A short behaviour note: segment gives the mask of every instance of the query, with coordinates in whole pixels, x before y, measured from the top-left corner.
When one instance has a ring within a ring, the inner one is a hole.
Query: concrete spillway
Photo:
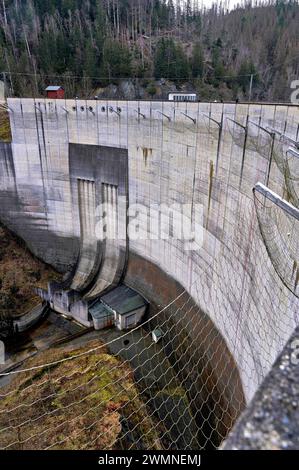
[[[78,179],[78,197],[80,220],[81,244],[80,248],[79,261],[72,282],[71,287],[76,290],[81,290],[89,284],[93,277],[93,273],[95,262],[95,254],[97,251],[97,240],[95,230],[95,212],[96,208],[95,201],[95,185],[93,181],[82,180]]]
[[[198,311],[198,315],[184,325],[189,336],[202,344],[203,363],[208,365],[205,376],[213,390],[213,377],[217,377],[217,386],[231,408],[237,410],[244,394],[246,400],[250,399],[298,322],[298,295],[284,281],[284,274],[278,272],[261,232],[252,190],[259,180],[284,197],[287,185],[282,169],[288,142],[281,141],[265,131],[273,128],[296,140],[299,112],[296,106],[204,103],[65,101],[10,99],[9,104],[13,140],[11,145],[0,144],[0,178],[1,218],[24,239],[37,255],[62,270],[75,269],[71,285],[90,299],[123,279],[154,304],[162,306],[173,300],[184,288]],[[165,214],[170,204],[186,204],[186,217],[193,225],[199,207],[203,207],[203,243],[188,250],[181,240],[168,237],[127,239],[127,205],[138,204],[146,208],[157,204]],[[121,239],[100,241],[94,237],[95,208],[110,201],[108,216],[110,231],[118,222],[126,235]],[[281,234],[281,242],[275,245],[288,258],[289,252],[284,243],[284,227],[281,217],[272,218]],[[188,319],[189,304],[177,302],[172,306]],[[296,183],[289,177],[290,195],[297,194]],[[223,372],[223,364],[230,364],[230,373]],[[246,140],[243,132],[248,122]],[[275,153],[270,154],[273,140]]]
[[[104,183],[102,185],[102,196],[103,210],[106,214],[106,225],[102,227],[100,237],[105,240],[102,249],[102,258],[103,260],[101,269],[96,278],[95,283],[88,293],[88,297],[94,297],[98,295],[110,286],[117,283],[120,279],[118,275],[118,266],[121,255],[118,249],[117,235],[118,207],[118,197],[117,186]],[[105,229],[107,229],[107,233],[103,233]]]

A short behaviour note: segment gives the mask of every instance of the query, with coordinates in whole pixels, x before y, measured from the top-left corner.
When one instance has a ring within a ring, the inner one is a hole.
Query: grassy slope
[[[130,367],[119,359],[107,353],[104,347],[92,353],[55,365],[16,375],[10,385],[0,390],[1,394],[8,393],[8,397],[0,399],[0,429],[15,425],[15,429],[7,429],[0,434],[0,448],[5,447],[15,442],[9,449],[44,449],[50,446],[55,449],[115,449],[128,448],[140,439],[139,445],[144,449],[160,449],[157,426],[140,397]],[[98,340],[93,340],[80,349],[70,351],[63,348],[49,350],[26,362],[25,367],[41,364],[76,355],[100,344]],[[35,402],[33,406],[22,406],[11,413],[2,413],[6,410],[10,409]],[[23,426],[19,425],[24,422],[28,423]]]
[[[0,108],[0,141],[9,142],[11,141],[11,131],[10,127],[9,116],[7,112]]]
[[[58,279],[59,275],[51,268],[34,257],[25,246],[21,244],[18,238],[0,224],[0,315],[3,313],[8,313],[12,315],[17,315],[25,312],[35,305],[39,302],[39,297],[34,294],[33,288],[38,286],[45,287],[50,279]]]

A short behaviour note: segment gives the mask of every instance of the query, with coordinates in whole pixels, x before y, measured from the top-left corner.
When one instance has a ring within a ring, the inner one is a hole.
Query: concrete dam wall
[[[262,195],[252,191],[258,181],[296,207],[298,194],[298,160],[286,153],[292,139],[298,141],[299,108],[295,106],[249,104],[85,101],[79,100],[8,99],[12,132],[12,144],[0,144],[0,217],[7,225],[21,236],[36,255],[62,271],[72,271],[72,287],[90,299],[122,281],[138,291],[158,309],[169,303],[184,289],[189,298],[174,303],[168,311],[171,321],[184,316],[187,334],[200,344],[203,359],[202,371],[213,390],[216,382],[235,418],[257,389],[298,322],[298,284],[296,220]],[[184,205],[184,220],[196,229],[195,221],[200,219],[203,230],[202,238],[195,235],[191,245],[188,241],[164,236],[167,228],[162,223],[160,236],[154,236],[146,223],[141,237],[129,237],[130,218],[156,207],[167,215],[170,205]],[[99,241],[95,234],[97,205],[109,203],[109,227],[119,224],[124,234],[122,238]],[[191,316],[192,305],[197,306],[197,317]],[[137,204],[131,214],[127,215],[126,208]]]

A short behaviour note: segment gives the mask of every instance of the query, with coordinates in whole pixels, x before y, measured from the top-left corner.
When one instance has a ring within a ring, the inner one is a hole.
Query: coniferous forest
[[[108,93],[113,97],[138,98],[160,98],[166,91],[196,89],[201,99],[247,100],[251,81],[252,87],[251,100],[289,101],[291,92],[290,83],[299,77],[299,6],[296,0],[278,0],[265,3],[247,4],[228,11],[221,2],[208,9],[200,8],[201,2],[192,0],[181,1],[165,0],[0,0],[0,69],[8,94],[16,96],[42,96],[46,84],[58,84],[64,86],[67,97],[81,96],[86,98]]]

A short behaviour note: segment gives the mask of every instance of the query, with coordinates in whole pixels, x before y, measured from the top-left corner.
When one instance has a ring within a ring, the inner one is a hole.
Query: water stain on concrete
[[[145,166],[147,166],[148,157],[152,155],[152,148],[142,147],[143,157],[143,161],[144,159]]]

